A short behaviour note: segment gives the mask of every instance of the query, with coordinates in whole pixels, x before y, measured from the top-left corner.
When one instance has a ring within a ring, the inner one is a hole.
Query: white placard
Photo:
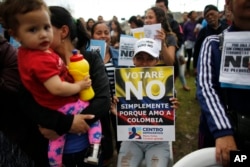
[[[224,87],[237,88],[246,89],[250,89],[250,71],[248,68],[248,63],[250,59],[250,32],[226,32],[224,33],[222,55],[221,59],[220,74],[219,81],[221,82],[221,86]]]

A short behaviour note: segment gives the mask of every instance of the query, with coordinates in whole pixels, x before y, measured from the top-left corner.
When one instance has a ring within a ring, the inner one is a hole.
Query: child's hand
[[[117,115],[117,110],[116,105],[118,101],[119,103],[119,99],[115,96],[113,96],[113,99],[111,101],[111,108],[110,109],[111,113],[114,113],[112,114]]]
[[[90,87],[91,87],[92,83],[92,79],[91,81],[89,74],[87,77],[86,75],[82,81],[79,81],[79,82],[81,89],[81,90],[86,89]]]
[[[172,104],[172,106],[171,107],[175,109],[178,109],[180,103],[179,102],[177,98],[173,97],[171,98],[170,99],[170,100]]]

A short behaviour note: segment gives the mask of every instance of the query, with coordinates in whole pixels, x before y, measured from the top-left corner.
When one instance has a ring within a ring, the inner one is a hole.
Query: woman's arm
[[[40,127],[45,127],[43,128],[51,129],[57,132],[57,134],[61,135],[68,132],[75,133],[86,133],[86,132],[89,128],[89,127],[85,120],[88,119],[93,119],[94,115],[84,115],[80,114],[76,115],[65,115],[57,111],[54,111],[41,106],[37,103],[29,92],[22,86],[21,88],[20,86],[19,97],[19,103],[21,111]]]
[[[167,33],[162,29],[163,30],[158,30],[157,33],[156,38],[162,41],[161,52],[161,59],[163,60],[164,64],[168,66],[172,66],[174,64],[175,60],[175,55],[177,43],[177,40],[173,41],[174,39],[173,37],[172,39],[172,34],[168,33]],[[174,41],[174,45],[173,43]]]
[[[175,61],[175,56],[176,46],[167,46],[165,43],[165,41],[163,45],[162,43],[162,53],[161,51],[163,62],[164,60],[165,65],[169,66],[173,66],[173,65]]]
[[[20,87],[19,96],[19,104],[22,112],[27,115],[30,119],[41,126],[46,128],[55,130],[58,134],[64,134],[64,133],[69,131],[71,127],[74,117],[73,115],[67,115],[67,116],[57,111],[55,111],[45,108],[41,106],[37,103],[29,92],[22,86]]]

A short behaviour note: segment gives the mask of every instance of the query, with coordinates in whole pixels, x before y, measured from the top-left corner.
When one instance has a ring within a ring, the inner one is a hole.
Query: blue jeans
[[[153,142],[148,142],[128,141],[124,141],[121,143],[121,147],[118,156],[117,167],[129,166],[130,167],[138,167],[142,160],[145,159],[146,165],[148,167],[153,167],[151,166],[158,167],[166,167],[168,164],[170,156],[170,152],[169,143],[165,141],[163,142],[157,142],[159,141]]]

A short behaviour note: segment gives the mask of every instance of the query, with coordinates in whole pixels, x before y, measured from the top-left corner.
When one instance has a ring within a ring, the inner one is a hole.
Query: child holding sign
[[[152,163],[157,167],[167,166],[169,161],[170,155],[170,149],[168,141],[123,141],[118,155],[118,159],[117,166],[120,167],[125,165],[132,167],[137,167],[145,157],[145,159],[147,166],[152,166]],[[136,42],[135,47],[134,53],[133,62],[136,67],[152,67],[157,65],[159,58],[160,53],[158,44],[155,40],[148,38],[142,38]],[[177,98],[170,98],[171,103],[173,104],[172,108],[176,109],[179,103]],[[112,112],[117,112],[114,106],[117,102],[117,97],[116,100],[112,106]],[[137,136],[139,135],[134,135]]]

